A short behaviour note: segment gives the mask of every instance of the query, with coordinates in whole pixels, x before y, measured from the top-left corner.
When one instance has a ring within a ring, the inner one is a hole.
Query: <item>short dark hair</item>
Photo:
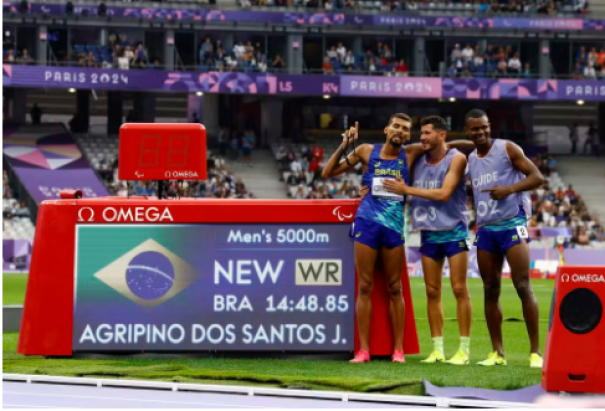
[[[473,118],[474,119],[484,117],[488,118],[487,113],[482,110],[478,109],[473,109],[467,113],[465,117],[465,124],[469,119]]]
[[[422,118],[421,123],[420,121],[421,126],[429,125],[429,124],[434,126],[432,127],[436,130],[447,131],[447,122],[441,117],[436,115],[432,115]]]
[[[388,126],[389,125],[392,123],[393,119],[397,118],[408,122],[412,123],[412,120],[410,116],[406,114],[402,113],[394,113],[390,118],[388,122]]]

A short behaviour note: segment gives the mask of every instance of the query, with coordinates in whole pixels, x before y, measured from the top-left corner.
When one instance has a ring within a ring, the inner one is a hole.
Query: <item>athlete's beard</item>
[[[403,142],[403,137],[399,135],[398,136],[400,142],[394,142],[393,139],[395,136],[389,139],[389,144],[394,147],[396,148],[400,148],[402,146]]]

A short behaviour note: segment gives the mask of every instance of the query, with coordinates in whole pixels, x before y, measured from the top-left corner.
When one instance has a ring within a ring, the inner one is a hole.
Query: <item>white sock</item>
[[[470,337],[463,337],[461,336],[460,338],[460,342],[459,351],[461,351],[467,355],[470,356]]]
[[[442,353],[440,354],[444,354],[444,341],[443,337],[436,337],[432,338],[433,343],[434,351],[438,351]]]

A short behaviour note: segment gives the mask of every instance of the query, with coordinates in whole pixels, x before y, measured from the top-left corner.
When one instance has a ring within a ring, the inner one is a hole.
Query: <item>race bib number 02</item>
[[[397,194],[387,191],[384,186],[384,182],[387,178],[374,177],[372,184],[372,195],[383,199],[395,201],[404,201],[404,196]]]
[[[524,226],[517,226],[516,229],[520,238],[527,239],[528,237],[528,231],[526,227]]]

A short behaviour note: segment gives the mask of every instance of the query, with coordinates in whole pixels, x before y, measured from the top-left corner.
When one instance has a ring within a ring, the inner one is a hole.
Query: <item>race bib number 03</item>
[[[517,226],[516,229],[520,238],[527,239],[528,237],[528,231],[526,227],[524,226]]]
[[[383,199],[395,201],[404,201],[404,196],[397,194],[387,191],[384,186],[384,182],[387,178],[374,177],[372,184],[372,195]]]

